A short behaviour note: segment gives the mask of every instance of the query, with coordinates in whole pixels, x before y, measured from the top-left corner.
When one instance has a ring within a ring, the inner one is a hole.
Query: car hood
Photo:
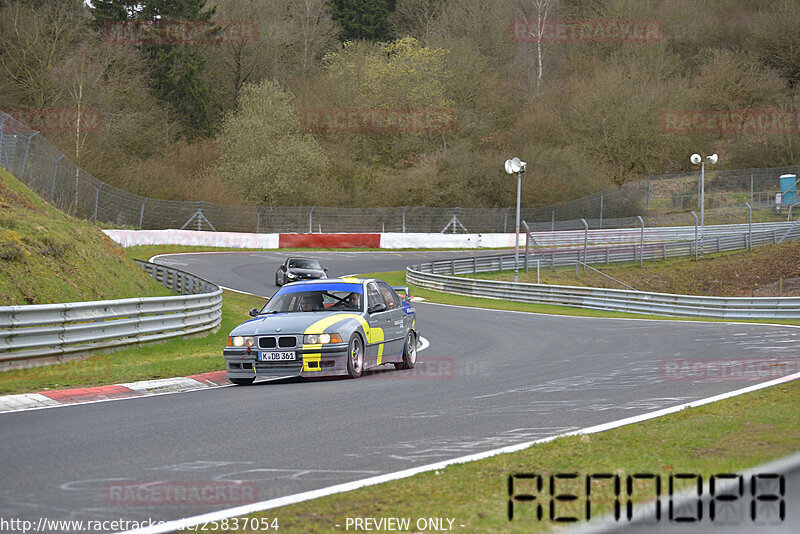
[[[325,319],[327,324],[334,326],[341,323],[331,318],[336,316],[343,320],[353,320],[361,314],[343,311],[341,312],[302,312],[282,313],[260,316],[239,325],[231,332],[231,336],[254,336],[292,334],[305,334],[306,329],[318,321]],[[324,328],[329,332],[336,331],[331,328]]]

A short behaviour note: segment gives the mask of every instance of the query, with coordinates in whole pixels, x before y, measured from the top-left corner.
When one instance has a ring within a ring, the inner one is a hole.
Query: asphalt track
[[[162,487],[235,481],[246,482],[260,501],[527,441],[640,414],[731,391],[774,377],[745,381],[673,380],[666,374],[664,361],[675,358],[718,359],[798,357],[800,329],[779,326],[562,317],[453,307],[418,302],[418,327],[430,343],[413,371],[386,370],[368,373],[358,380],[283,380],[172,395],[0,414],[0,518],[171,520],[230,507],[242,502],[173,505],[161,499],[137,499],[121,503],[108,495],[109,485],[130,482]],[[240,290],[266,295],[273,291],[274,271],[284,254],[259,252],[170,256],[158,260]],[[424,258],[454,257],[454,252],[416,253],[329,253],[303,254],[323,258],[332,275],[391,270]],[[504,477],[486,481],[486,486],[505,485]]]

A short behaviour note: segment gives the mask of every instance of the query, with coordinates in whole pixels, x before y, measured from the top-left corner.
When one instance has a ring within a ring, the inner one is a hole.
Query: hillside
[[[106,237],[99,229],[84,221],[77,220],[53,208],[4,170],[0,169],[0,305],[38,304],[162,295],[171,294],[124,255],[123,249]]]

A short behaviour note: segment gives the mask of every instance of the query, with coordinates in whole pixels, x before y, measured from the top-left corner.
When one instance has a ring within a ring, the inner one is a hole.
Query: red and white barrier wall
[[[390,249],[461,248],[498,248],[514,246],[514,234],[439,234],[417,233],[348,233],[326,234],[264,234],[179,230],[103,230],[110,238],[124,247],[143,245],[173,245],[260,249],[297,248],[386,248]],[[524,246],[524,234],[519,239]]]

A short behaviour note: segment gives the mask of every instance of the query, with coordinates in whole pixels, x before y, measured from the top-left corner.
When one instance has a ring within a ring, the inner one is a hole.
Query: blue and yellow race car
[[[342,375],[357,379],[364,370],[391,363],[398,369],[412,369],[416,362],[418,337],[413,306],[408,301],[409,296],[407,287],[391,287],[385,281],[374,279],[340,278],[336,279],[300,281],[288,284],[277,291],[261,310],[254,308],[249,314],[254,318],[239,325],[230,333],[224,353],[228,378],[233,384],[250,385],[258,376],[295,375],[309,377]],[[404,299],[398,295],[398,291],[404,294]]]

